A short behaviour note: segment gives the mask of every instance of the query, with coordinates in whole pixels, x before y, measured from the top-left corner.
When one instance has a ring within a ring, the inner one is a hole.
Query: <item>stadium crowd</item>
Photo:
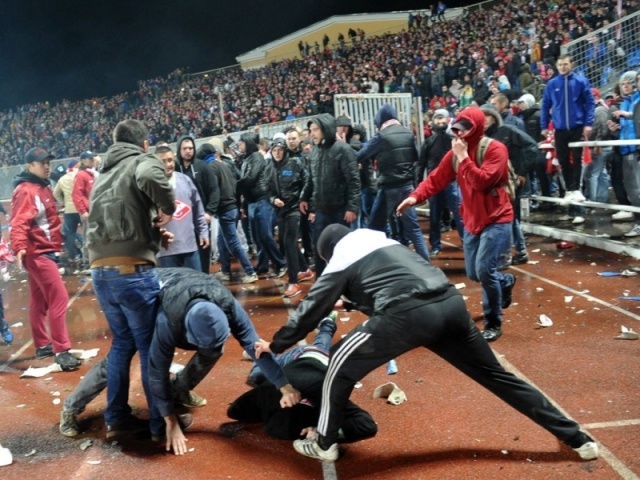
[[[22,106],[0,112],[0,167],[19,164],[28,150],[36,145],[46,147],[58,158],[74,157],[86,150],[104,152],[112,142],[110,133],[118,122],[126,118],[143,120],[150,130],[152,143],[162,141],[173,142],[185,134],[202,137],[247,129],[255,125],[324,113],[333,113],[333,95],[339,93],[407,91],[423,98],[423,104],[432,110],[467,105],[474,99],[483,101],[488,98],[491,88],[528,90],[539,100],[543,82],[554,74],[554,63],[560,52],[560,45],[581,37],[591,45],[576,50],[585,58],[576,58],[578,64],[585,60],[588,66],[586,73],[593,85],[600,84],[600,77],[617,78],[622,72],[612,70],[607,61],[612,55],[626,55],[638,44],[637,31],[623,32],[618,41],[613,28],[600,38],[590,39],[587,34],[616,20],[615,1],[548,2],[518,1],[494,4],[488,9],[466,10],[463,15],[445,22],[433,17],[400,33],[366,37],[361,30],[357,36],[349,34],[351,45],[343,39],[331,45],[323,40],[323,48],[301,49],[302,58],[285,59],[258,69],[245,71],[234,67],[202,75],[189,75],[181,68],[166,76],[140,81],[137,90],[113,96],[73,102],[64,100],[56,104],[45,102]],[[625,1],[622,17],[638,8],[638,0]]]

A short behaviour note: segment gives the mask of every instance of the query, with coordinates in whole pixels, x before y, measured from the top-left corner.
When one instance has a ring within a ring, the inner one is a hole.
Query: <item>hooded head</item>
[[[397,120],[397,112],[394,106],[387,104],[383,104],[375,116],[374,123],[379,130],[383,124],[390,120],[395,119]]]
[[[196,158],[205,161],[206,163],[210,163],[216,159],[215,154],[221,151],[217,147],[209,143],[203,143],[197,150],[196,154]]]
[[[631,85],[630,92],[632,92],[635,90],[637,71],[627,71],[621,75],[619,81],[619,85],[624,96],[627,96],[631,93],[627,93],[622,90],[623,86],[623,82]]]
[[[246,157],[258,151],[259,137],[255,133],[249,132],[245,132],[247,133],[242,134],[239,141],[244,142],[245,146],[245,151],[244,153]]]
[[[210,302],[205,301],[201,301],[196,303],[189,309],[185,319],[186,338],[189,343],[198,347],[208,349],[220,349],[228,337],[230,332],[229,323],[227,316],[218,306]]]
[[[468,134],[464,138],[468,145],[469,151],[475,151],[476,148],[484,134],[485,117],[483,112],[479,107],[469,106],[462,110],[462,111],[456,118],[453,123],[452,128],[458,123],[465,120],[471,127]]]
[[[322,231],[317,243],[317,249],[319,256],[329,262],[333,254],[335,247],[339,241],[352,231],[349,228],[340,224],[331,224]]]
[[[486,104],[481,107],[481,110],[485,116],[485,128],[486,126],[485,134],[488,136],[492,136],[495,131],[503,124],[502,116],[501,115],[492,104]]]
[[[332,115],[325,113],[319,115],[308,122],[307,126],[310,131],[310,136],[314,143],[314,144],[328,148],[335,143],[336,133],[336,120]],[[314,131],[316,126],[320,131]]]
[[[178,141],[176,145],[176,156],[179,163],[183,166],[185,161],[189,164],[195,160],[195,156],[196,150],[195,142],[193,138],[189,136],[182,136]]]
[[[531,94],[527,94],[522,95],[518,100],[518,103],[523,103],[527,106],[526,107],[522,109],[525,110],[534,106],[536,102],[535,97]]]

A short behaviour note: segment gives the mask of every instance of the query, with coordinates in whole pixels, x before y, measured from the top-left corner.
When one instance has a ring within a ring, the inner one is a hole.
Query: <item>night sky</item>
[[[252,0],[234,1],[202,0],[18,0],[4,2],[0,18],[0,109],[42,101],[57,102],[64,98],[74,100],[111,95],[137,89],[137,81],[165,75],[179,67],[187,67],[196,72],[235,64],[236,56],[331,16],[341,14],[425,9],[437,0],[388,1],[332,0],[310,1]],[[449,7],[477,2],[445,1]]]

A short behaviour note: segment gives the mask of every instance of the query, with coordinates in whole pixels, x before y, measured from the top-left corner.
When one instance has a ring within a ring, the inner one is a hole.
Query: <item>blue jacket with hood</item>
[[[592,126],[595,119],[595,103],[589,81],[581,75],[572,72],[568,75],[557,75],[548,81],[543,95],[540,120],[541,130],[546,130],[551,117],[555,130],[571,130],[579,127]]]

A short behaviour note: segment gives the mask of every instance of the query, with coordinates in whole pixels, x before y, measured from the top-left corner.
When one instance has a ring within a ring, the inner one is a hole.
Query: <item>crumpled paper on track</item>
[[[621,326],[621,332],[615,339],[637,340],[640,339],[640,334],[639,334],[631,329],[624,326]]]
[[[54,372],[61,372],[63,371],[60,365],[56,363],[54,363],[46,367],[30,367],[19,377],[21,378],[26,377],[39,378]]]
[[[100,349],[101,348],[95,348],[93,349],[86,350],[78,349],[73,349],[69,350],[69,354],[70,352],[76,359],[83,360],[93,358],[97,356]]]
[[[373,394],[373,398],[387,398],[387,402],[393,405],[400,405],[408,400],[406,395],[396,384],[392,382],[387,383],[379,386],[375,389]]]

